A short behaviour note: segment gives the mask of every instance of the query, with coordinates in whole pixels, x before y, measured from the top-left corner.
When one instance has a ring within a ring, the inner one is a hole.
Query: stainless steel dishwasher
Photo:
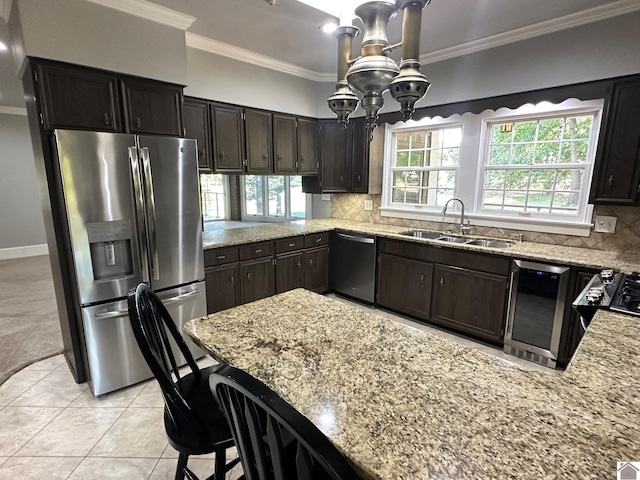
[[[336,231],[331,256],[332,284],[335,292],[370,303],[374,302],[376,267],[376,240],[374,236]]]

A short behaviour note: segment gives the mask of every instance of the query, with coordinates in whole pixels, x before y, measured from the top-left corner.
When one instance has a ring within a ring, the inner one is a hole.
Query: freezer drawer
[[[82,312],[90,386],[92,393],[96,396],[129,386],[152,377],[151,373],[138,347],[131,327],[127,309],[127,300],[121,300],[116,302],[83,308]],[[180,331],[188,320],[206,315],[205,282],[199,282],[191,285],[165,291],[158,294]],[[201,357],[204,353],[188,337],[186,341],[195,358]],[[176,356],[179,365],[186,363],[182,354]],[[174,352],[178,352],[175,345]]]

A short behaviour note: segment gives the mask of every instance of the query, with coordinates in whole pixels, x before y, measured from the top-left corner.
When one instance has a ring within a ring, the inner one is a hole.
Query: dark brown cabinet
[[[212,104],[210,110],[211,117],[214,160],[213,163],[215,171],[219,173],[240,173],[244,171],[244,128],[241,108],[237,107]]]
[[[205,273],[207,308],[208,314],[234,307],[238,304],[238,296],[236,287],[236,283],[238,276],[238,263],[234,263],[215,267],[206,268]]]
[[[436,264],[434,268],[431,313],[430,317],[432,321],[451,327],[494,342],[502,342],[507,290],[507,277],[462,268]]]
[[[274,173],[279,174],[297,174],[297,152],[296,129],[296,121],[295,117],[280,115],[273,115],[274,165]]]
[[[245,123],[246,155],[245,172],[255,174],[267,174],[273,171],[272,153],[273,149],[272,140],[272,115],[268,112],[246,109],[244,113]]]
[[[308,176],[318,175],[319,171],[318,152],[318,122],[314,120],[304,119],[299,118],[296,122],[297,126],[297,146],[298,168],[298,174]]]
[[[365,120],[362,118],[352,120],[351,137],[350,182],[350,192],[355,193],[368,193],[369,175],[370,147],[369,134],[366,128]]]
[[[149,80],[128,79],[122,80],[122,88],[125,105],[127,132],[141,134],[153,134],[177,136],[181,136],[183,132],[181,115],[182,99],[182,87]]]
[[[425,320],[429,319],[433,268],[432,264],[385,254],[379,255],[377,303],[381,306]]]
[[[276,256],[275,276],[276,293],[280,293],[294,289],[303,287],[304,283],[303,266],[303,256],[302,252],[296,252],[292,253],[282,254]]]
[[[33,66],[34,76],[41,101],[41,122],[45,130],[52,130],[57,128],[74,129],[82,129],[96,131],[119,132],[123,131],[121,123],[120,101],[118,87],[118,80],[116,75],[72,65],[36,61]]]
[[[303,255],[304,273],[304,279],[303,284],[304,288],[319,293],[325,293],[329,288],[329,247],[326,245],[306,250]]]
[[[184,137],[189,138],[196,139],[198,144],[198,166],[200,171],[208,172],[213,170],[213,165],[211,152],[212,148],[210,132],[210,121],[209,106],[208,102],[189,98],[185,98],[183,106]]]
[[[269,257],[253,260],[240,262],[240,303],[243,304],[271,296],[275,294],[274,277],[274,270],[273,259]]]
[[[322,192],[347,192],[349,188],[348,180],[349,144],[349,131],[338,124],[333,120],[320,122],[320,153]]]
[[[610,106],[602,127],[594,171],[595,172],[591,190],[590,201],[597,204],[637,205],[640,197],[640,80],[624,81],[614,84]]]

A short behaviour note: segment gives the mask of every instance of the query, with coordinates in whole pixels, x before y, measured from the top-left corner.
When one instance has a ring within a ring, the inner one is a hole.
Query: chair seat
[[[182,391],[185,399],[198,419],[200,428],[196,429],[185,429],[179,430],[171,419],[169,411],[165,408],[165,428],[169,442],[173,448],[180,452],[194,455],[207,454],[214,450],[229,448],[234,445],[231,433],[225,417],[218,407],[209,386],[209,376],[220,368],[220,364],[201,369],[202,374],[198,383],[194,384],[196,378],[194,374],[188,374],[182,378]]]

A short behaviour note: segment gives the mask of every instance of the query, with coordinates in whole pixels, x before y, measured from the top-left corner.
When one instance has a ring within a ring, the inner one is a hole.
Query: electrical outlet
[[[594,231],[597,232],[610,233],[614,233],[617,221],[617,217],[611,216],[595,216],[595,226]]]
[[[373,207],[372,200],[364,200],[364,210],[367,211],[372,211]]]
[[[321,196],[321,199],[324,201],[330,201],[331,199],[331,194],[325,193],[324,192]]]

